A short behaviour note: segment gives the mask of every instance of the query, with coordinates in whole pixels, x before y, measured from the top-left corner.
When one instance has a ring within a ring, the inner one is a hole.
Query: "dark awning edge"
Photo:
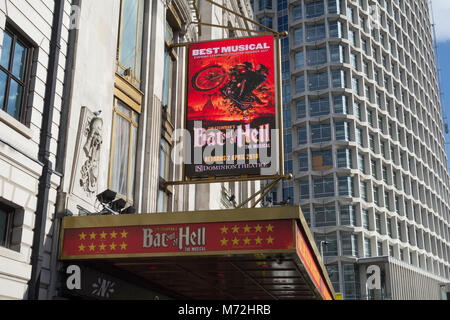
[[[264,208],[152,214],[69,217],[63,218],[60,246],[60,259],[68,261],[116,261],[118,266],[132,272],[141,273],[150,281],[155,282],[163,278],[171,267],[175,275],[183,265],[177,262],[192,258],[203,259],[204,266],[211,264],[219,266],[216,273],[229,280],[222,284],[224,289],[235,290],[230,286],[236,284],[235,278],[226,272],[220,273],[220,267],[231,265],[247,276],[244,280],[251,280],[256,284],[252,289],[276,298],[283,298],[283,289],[290,286],[281,286],[281,282],[292,282],[291,287],[298,291],[285,291],[293,297],[303,297],[303,285],[295,280],[300,274],[295,275],[295,269],[301,272],[301,277],[308,280],[310,288],[314,288],[314,295],[335,300],[335,293],[312,236],[299,207],[294,206]],[[195,281],[204,278],[203,274],[210,276],[211,269],[199,267],[186,268],[187,272],[195,276]],[[274,257],[278,255],[287,257],[287,264],[274,266],[257,257]],[[164,271],[158,270],[159,266],[152,265],[163,260]],[[169,287],[172,279],[167,276],[166,282]],[[147,269],[151,264],[154,269],[154,274]],[[229,257],[239,257],[234,263]],[[267,279],[260,275],[271,274]],[[180,278],[180,283],[188,280]],[[294,260],[297,266],[292,268]],[[205,286],[204,292],[209,292]]]

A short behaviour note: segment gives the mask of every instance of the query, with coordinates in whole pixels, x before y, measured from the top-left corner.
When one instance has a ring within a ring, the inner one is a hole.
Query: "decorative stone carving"
[[[86,159],[81,169],[81,178],[79,181],[81,186],[89,197],[95,194],[97,190],[98,169],[99,162],[100,150],[103,140],[102,136],[103,122],[101,118],[95,116],[94,118],[88,119],[89,126],[87,124],[84,131],[84,135],[87,137],[83,149]]]
[[[84,200],[92,205],[98,192],[98,181],[100,169],[100,161],[101,149],[103,142],[103,120],[99,117],[99,113],[94,113],[86,107],[82,107],[79,121],[77,137],[74,153],[74,160],[72,170],[71,189],[71,193]]]

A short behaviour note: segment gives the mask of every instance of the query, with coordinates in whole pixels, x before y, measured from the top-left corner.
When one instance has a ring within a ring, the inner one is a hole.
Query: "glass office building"
[[[373,264],[381,266],[382,287],[375,298],[388,299],[438,299],[439,284],[450,280],[450,228],[450,190],[441,111],[428,3],[424,0],[254,0],[253,5],[256,18],[261,23],[278,31],[288,30],[290,35],[282,40],[282,71],[285,159],[285,170],[294,174],[294,180],[282,184],[273,195],[275,202],[291,198],[292,203],[300,205],[314,235],[318,248],[322,248],[325,261],[336,292],[343,292],[344,299],[374,299],[374,291],[367,286],[367,266]]]

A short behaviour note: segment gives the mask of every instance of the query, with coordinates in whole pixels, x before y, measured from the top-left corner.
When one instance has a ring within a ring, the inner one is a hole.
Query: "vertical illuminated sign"
[[[264,175],[264,171],[274,173],[277,162],[272,160],[273,146],[279,143],[271,131],[276,129],[275,63],[273,35],[259,37],[203,42],[190,45],[189,52],[186,128],[190,136],[190,141],[185,159],[185,177],[193,178],[216,176]]]

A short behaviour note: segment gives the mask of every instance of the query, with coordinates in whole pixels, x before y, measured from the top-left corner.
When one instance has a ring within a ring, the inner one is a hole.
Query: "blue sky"
[[[439,58],[442,81],[442,87],[444,94],[445,112],[447,117],[447,121],[450,121],[450,0],[431,0],[434,17]],[[446,144],[448,163],[448,167],[450,167],[450,144]],[[450,134],[445,134],[446,143],[450,143]]]
[[[440,61],[442,82],[442,88],[444,92],[445,112],[447,116],[447,122],[450,122],[450,40],[445,42],[438,42],[438,49]],[[448,144],[446,146],[448,162],[448,166],[450,169],[450,145]],[[450,135],[445,133],[446,142],[450,144]]]

